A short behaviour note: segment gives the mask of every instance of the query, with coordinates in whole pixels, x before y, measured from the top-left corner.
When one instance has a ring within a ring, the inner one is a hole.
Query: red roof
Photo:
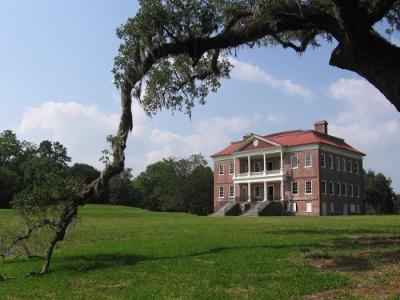
[[[317,143],[320,144],[324,144],[339,148],[348,151],[363,155],[366,155],[348,144],[342,139],[313,130],[295,130],[291,131],[286,131],[264,136],[260,136],[265,139],[285,147],[313,144]],[[228,155],[235,151],[244,141],[237,141],[239,142],[234,142],[222,150],[212,155],[212,157]]]

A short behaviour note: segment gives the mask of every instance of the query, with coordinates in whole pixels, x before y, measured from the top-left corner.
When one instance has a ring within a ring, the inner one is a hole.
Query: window
[[[254,188],[254,193],[256,198],[260,198],[260,186],[258,185],[257,184]]]
[[[312,167],[312,155],[310,153],[306,153],[308,154],[305,154],[305,165],[306,169],[308,167]]]
[[[327,193],[326,188],[327,188],[327,184],[325,180],[322,180],[321,183],[321,192],[322,194],[326,194]]]
[[[338,157],[336,157],[336,170],[339,171],[340,171],[341,167],[340,169],[340,158]]]
[[[293,169],[298,168],[298,159],[297,155],[293,155],[292,157],[291,155],[291,168]]]
[[[354,204],[350,204],[350,213],[354,214],[356,211],[356,205]]]
[[[254,165],[254,172],[260,172],[260,163],[259,162],[255,162]]]
[[[355,185],[354,189],[355,187],[355,193],[354,191],[355,197],[359,198],[360,196],[360,186],[359,185]]]
[[[221,186],[219,188],[219,198],[224,198],[224,188],[225,187]]]
[[[325,167],[324,168],[326,167],[325,154],[323,153],[321,154],[320,163],[321,167]]]
[[[294,202],[292,205],[292,210],[293,212],[297,212],[297,203]]]
[[[335,194],[334,191],[334,182],[330,181],[329,184],[329,193],[330,195],[334,195]]]
[[[334,156],[330,155],[328,157],[328,167],[331,169],[335,168],[334,167],[334,162],[333,157]]]
[[[356,206],[356,210],[357,214],[360,214],[360,206],[358,203]]]
[[[332,201],[330,204],[330,213],[334,213],[335,211],[335,205]]]
[[[351,173],[352,173],[352,162],[353,161],[349,160],[347,162],[347,171]]]
[[[224,175],[224,164],[219,164],[219,175]]]
[[[229,197],[234,197],[234,185],[231,185],[229,189]]]
[[[355,163],[355,169],[354,167],[355,171],[355,174],[359,174],[359,165],[357,160]]]
[[[353,197],[353,186],[354,185],[350,184],[348,186],[348,192],[347,190],[348,194],[349,197]]]
[[[266,164],[266,170],[268,171],[272,171],[273,169],[273,162],[271,161],[267,161]]]
[[[342,196],[346,196],[346,183],[342,183],[341,186],[341,194]]]
[[[292,194],[295,195],[299,194],[298,193],[298,182],[292,182],[291,186],[292,190]]]
[[[335,185],[336,194],[340,196],[341,194],[341,186],[339,182],[338,181]]]
[[[342,171],[346,171],[346,161],[343,157],[341,167]]]
[[[234,166],[235,167],[234,164],[235,163],[230,163],[229,166],[229,174],[234,174],[234,168],[235,170]]]
[[[305,181],[305,194],[312,194],[312,181]]]
[[[307,213],[311,213],[312,211],[312,203],[311,202],[307,202],[306,205],[306,211]]]

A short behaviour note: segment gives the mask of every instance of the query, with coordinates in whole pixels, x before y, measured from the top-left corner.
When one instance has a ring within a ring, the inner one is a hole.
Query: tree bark
[[[332,53],[330,61],[330,65],[355,72],[366,79],[379,90],[383,93],[383,94],[394,106],[400,113],[400,48],[392,44],[373,31],[361,38],[348,42],[340,42],[336,49]]]

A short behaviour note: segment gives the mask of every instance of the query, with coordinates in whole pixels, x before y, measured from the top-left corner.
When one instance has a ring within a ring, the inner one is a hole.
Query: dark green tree
[[[47,140],[40,142],[37,152],[40,158],[41,157],[49,158],[57,162],[65,165],[72,160],[71,159],[67,154],[67,150],[66,147],[61,144],[57,141],[53,143]]]
[[[138,203],[142,207],[147,209],[160,211],[189,212],[194,214],[205,215],[212,212],[213,187],[213,174],[206,161],[202,155],[193,155],[186,159],[177,159],[171,158],[163,160],[147,166],[146,170],[142,173],[134,180],[133,185],[138,194]]]
[[[392,180],[381,173],[376,173],[371,170],[367,170],[369,171],[364,173],[364,181],[365,199],[366,209],[368,213],[389,214],[397,213],[398,208],[397,197],[391,185],[392,184]]]

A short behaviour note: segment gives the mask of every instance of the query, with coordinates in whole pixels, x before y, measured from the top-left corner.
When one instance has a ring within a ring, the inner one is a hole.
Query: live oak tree
[[[216,0],[141,0],[139,12],[116,31],[122,42],[114,66],[115,82],[121,92],[122,113],[117,133],[112,139],[112,159],[101,173],[99,177],[83,188],[72,200],[65,215],[65,221],[59,223],[58,232],[65,233],[66,229],[78,210],[79,205],[84,205],[93,195],[104,187],[111,178],[122,171],[124,167],[126,142],[133,125],[131,106],[133,98],[150,114],[154,114],[163,109],[182,110],[189,114],[196,101],[203,105],[209,91],[215,92],[220,86],[221,79],[228,78],[231,68],[228,57],[241,48],[258,46],[263,47],[280,45],[284,48],[290,48],[299,53],[303,53],[309,47],[317,47],[319,39],[336,40],[338,44],[331,54],[330,65],[354,72],[363,77],[380,90],[400,112],[400,49],[375,29],[375,25],[380,22],[388,34],[400,30],[400,0]],[[64,239],[64,234],[56,235],[50,246]],[[42,273],[48,272],[48,268],[43,268]]]

